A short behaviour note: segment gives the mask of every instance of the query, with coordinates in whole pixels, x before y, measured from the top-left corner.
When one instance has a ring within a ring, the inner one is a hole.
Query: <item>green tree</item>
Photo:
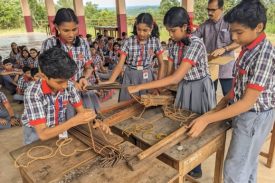
[[[22,24],[23,19],[22,18],[22,13],[20,5],[19,0],[1,0],[0,13],[0,28],[3,29],[18,28],[19,25]]]
[[[159,10],[160,14],[164,16],[165,14],[171,7],[176,6],[180,6],[180,2],[177,0],[161,0],[160,5],[160,6]]]
[[[208,15],[206,10],[208,3],[208,1],[206,0],[196,0],[195,3],[194,11],[195,13],[195,21],[198,25],[199,24],[203,22],[208,19]],[[239,0],[227,0],[225,1],[224,2],[224,11],[226,12],[233,7],[234,7]]]
[[[43,25],[42,24],[41,22],[47,20],[47,17],[45,5],[43,0],[28,0],[31,12],[32,19],[34,24],[35,25],[39,27]]]
[[[61,8],[69,8],[74,9],[73,0],[58,0],[56,4],[56,8],[57,10]]]
[[[93,2],[87,2],[85,8],[85,15],[86,19],[88,19],[97,18],[94,16],[98,13],[99,9],[98,11],[98,5],[96,4],[91,3]]]

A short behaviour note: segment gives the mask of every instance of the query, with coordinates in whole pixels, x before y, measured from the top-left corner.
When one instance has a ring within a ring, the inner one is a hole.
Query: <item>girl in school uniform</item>
[[[119,59],[119,54],[120,44],[117,42],[116,41],[113,45],[113,48],[111,52],[110,50],[109,56],[110,60],[108,68],[109,70],[113,70],[118,63]]]
[[[107,83],[113,83],[117,78],[121,72],[123,68],[125,61],[127,65],[123,78],[123,85],[135,85],[143,83],[147,83],[154,80],[152,64],[154,55],[156,55],[158,59],[159,63],[159,70],[158,79],[162,78],[164,73],[163,60],[162,55],[163,51],[159,39],[159,35],[158,26],[154,23],[153,18],[150,13],[141,13],[136,17],[136,21],[133,27],[133,36],[129,37],[124,43],[120,51],[119,50],[120,56],[119,62],[114,69],[111,77]],[[131,97],[128,92],[126,88],[120,90],[119,101],[129,100]],[[142,91],[137,94],[140,95],[147,93],[146,91]]]
[[[30,51],[30,63],[29,67],[32,68],[38,68],[38,57],[39,53],[35,48],[31,48]]]
[[[164,18],[164,24],[174,42],[169,48],[168,62],[169,61],[168,67],[174,66],[175,72],[167,77],[163,78],[163,79],[135,86],[128,87],[129,93],[135,93],[143,90],[163,87],[171,85],[179,84],[175,101],[175,106],[178,108],[185,108],[199,114],[203,114],[214,108],[216,103],[214,86],[209,74],[206,48],[200,38],[190,36],[191,31],[190,20],[187,12],[184,8],[178,7],[172,7],[166,14]],[[189,173],[195,177],[201,177],[201,168],[199,166]]]
[[[202,41],[198,38],[188,36],[191,32],[190,27],[190,20],[186,10],[180,7],[172,7],[166,14],[164,18],[164,23],[171,37],[175,41],[169,50],[169,59],[170,65],[174,65],[175,68],[175,72],[169,76],[159,80],[135,86],[128,87],[129,93],[135,93],[143,90],[163,87],[179,83],[175,104],[179,108],[186,108],[197,113],[202,114],[212,109],[215,105],[215,96],[213,87],[213,83],[209,75],[206,49]]]
[[[226,22],[229,22],[232,39],[237,43],[242,46],[242,50],[235,64],[233,71],[234,80],[232,89],[219,103],[216,108],[216,112],[201,116],[193,121],[190,126],[189,135],[196,138],[209,124],[234,117],[232,123],[232,136],[224,166],[224,183],[257,183],[257,174],[258,156],[264,143],[266,138],[270,132],[274,123],[275,117],[275,50],[271,42],[267,40],[264,31],[267,22],[266,9],[259,0],[244,0],[226,14],[224,18]],[[230,100],[234,104],[227,106]]]
[[[17,61],[18,61],[21,55],[20,50],[16,43],[14,42],[12,42],[11,45],[11,51],[9,57],[14,60]]]
[[[19,60],[19,64],[21,69],[24,67],[29,67],[30,65],[30,55],[28,50],[24,49],[21,51],[21,56]]]
[[[67,52],[70,57],[74,60],[77,65],[76,71],[74,75],[71,79],[77,89],[81,92],[81,96],[83,101],[84,107],[89,107],[85,106],[86,100],[90,100],[90,92],[85,90],[86,86],[88,86],[88,80],[91,76],[92,72],[91,64],[92,60],[89,47],[88,42],[82,38],[78,34],[78,19],[73,10],[69,8],[62,8],[57,11],[54,22],[56,30],[56,36],[51,37],[45,40],[42,44],[41,53],[53,47],[58,47]],[[74,108],[69,104],[67,111],[67,117],[68,119],[74,116],[75,112]]]

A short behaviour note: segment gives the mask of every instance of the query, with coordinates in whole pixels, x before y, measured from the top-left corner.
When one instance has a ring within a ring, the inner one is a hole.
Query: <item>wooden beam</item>
[[[129,107],[123,110],[122,110],[115,114],[109,117],[108,117],[102,121],[105,124],[109,126],[112,126],[116,124],[126,120],[132,117],[140,114],[144,108],[144,106],[138,103],[134,104]]]
[[[128,166],[133,170],[137,169],[143,166],[143,164],[158,156],[166,151],[186,138],[184,135],[187,130],[188,129],[184,126],[183,126],[171,134],[160,141],[154,145],[145,150],[132,159],[127,162]]]

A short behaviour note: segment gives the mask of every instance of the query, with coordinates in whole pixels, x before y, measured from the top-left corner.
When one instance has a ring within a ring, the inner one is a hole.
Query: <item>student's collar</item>
[[[140,44],[140,40],[138,36],[136,34],[135,36],[137,40],[137,43]],[[146,44],[150,38],[150,36],[148,39],[144,40],[144,44]]]
[[[25,74],[23,77],[23,79],[26,81],[32,81],[32,78],[28,78]]]
[[[247,46],[246,46],[242,49],[252,50],[253,49],[266,38],[266,35],[263,31],[254,41]]]
[[[43,79],[42,78],[41,85],[41,86],[43,94],[51,94],[53,92],[51,88],[48,86],[47,82]]]

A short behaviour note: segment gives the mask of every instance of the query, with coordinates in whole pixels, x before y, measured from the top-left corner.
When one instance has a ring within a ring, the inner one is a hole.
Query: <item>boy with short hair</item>
[[[17,93],[13,96],[14,100],[19,101],[23,101],[24,93],[24,92],[26,89],[30,84],[32,80],[31,73],[30,74],[31,68],[27,66],[26,66],[22,68],[24,75],[19,78],[17,85]]]
[[[233,132],[231,141],[225,162],[224,169],[224,183],[257,183],[257,174],[258,156],[267,136],[270,132],[274,123],[275,117],[275,50],[270,41],[267,40],[264,31],[267,21],[265,8],[259,0],[244,0],[225,15],[225,21],[229,22],[233,41],[241,45],[242,49],[233,69],[234,80],[232,89],[219,103],[216,107],[215,112],[209,113],[195,119],[189,126],[190,130],[188,134],[192,137],[196,137],[205,129],[208,124],[216,122],[234,117],[232,123]],[[234,104],[227,106],[230,100]]]
[[[12,60],[10,59],[6,59],[3,61],[3,65],[4,69],[0,74],[2,77],[5,87],[9,90],[12,95],[16,93],[17,83],[19,76],[23,74],[23,72],[17,69],[14,69],[13,67]]]
[[[17,123],[17,119],[15,118],[13,109],[10,104],[6,96],[3,92],[0,92],[0,130],[3,129],[9,128]]]
[[[31,72],[31,76],[33,81],[36,81],[40,79],[39,70],[38,68],[32,68],[30,72]]]
[[[56,47],[54,47],[42,53],[39,57],[39,66],[41,70],[41,79],[35,82],[26,89],[24,97],[24,111],[22,117],[22,122],[24,126],[24,136],[25,144],[29,144],[39,139],[44,140],[54,137],[75,126],[81,124],[85,124],[96,118],[96,115],[94,111],[83,108],[81,99],[74,85],[69,79],[75,74],[77,67],[76,63],[69,56],[65,51]],[[66,113],[68,102],[77,110],[77,115],[66,121]]]

